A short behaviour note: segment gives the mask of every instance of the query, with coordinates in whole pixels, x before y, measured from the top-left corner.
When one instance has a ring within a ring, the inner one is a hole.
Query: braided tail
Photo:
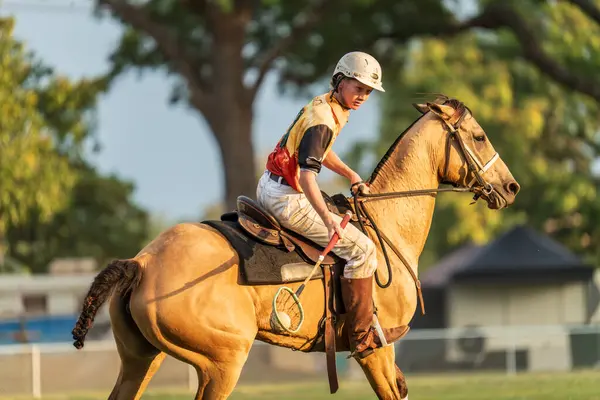
[[[98,310],[113,292],[123,295],[129,292],[138,286],[142,277],[142,270],[138,261],[130,259],[125,260],[115,260],[108,264],[95,278],[83,302],[83,306],[78,320],[72,332],[74,341],[73,346],[80,350],[84,345],[85,338],[90,328],[92,327],[95,316]]]

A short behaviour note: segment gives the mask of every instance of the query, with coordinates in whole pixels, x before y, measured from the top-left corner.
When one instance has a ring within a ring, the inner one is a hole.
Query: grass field
[[[600,400],[600,370],[571,373],[524,374],[514,377],[492,374],[452,375],[442,376],[407,376],[410,400]],[[230,399],[235,400],[292,400],[309,399],[313,400],[336,399],[344,400],[348,399],[363,400],[376,398],[369,386],[363,382],[341,382],[340,389],[335,395],[329,395],[325,377],[322,382],[295,384],[281,384],[254,386],[246,385],[238,387]],[[185,400],[193,398],[192,394],[181,391],[160,392],[154,391],[146,394],[142,399],[157,400]],[[107,393],[61,396],[44,396],[44,399],[55,400],[98,400],[107,398]],[[31,400],[26,397],[18,397],[17,400]],[[5,396],[2,400],[8,400]]]

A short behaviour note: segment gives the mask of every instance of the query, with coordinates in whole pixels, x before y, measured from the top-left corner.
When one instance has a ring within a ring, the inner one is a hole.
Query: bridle
[[[443,121],[448,131],[444,171],[441,182],[448,183],[448,171],[450,159],[452,140],[456,141],[469,171],[473,177],[463,188],[451,183],[454,187],[446,188],[436,188],[372,194],[364,193],[360,190],[356,190],[353,194],[354,208],[357,219],[363,232],[367,233],[365,226],[370,226],[374,231],[377,237],[385,259],[388,273],[388,280],[384,285],[380,280],[376,269],[375,274],[375,279],[378,286],[382,288],[388,288],[392,281],[392,270],[385,244],[387,244],[405,266],[411,275],[416,287],[418,298],[420,302],[422,314],[425,314],[424,304],[420,281],[404,256],[384,233],[380,231],[370,215],[364,206],[365,202],[397,198],[417,196],[445,192],[474,192],[473,203],[483,195],[490,196],[495,193],[506,202],[503,196],[495,190],[491,184],[485,180],[484,175],[499,158],[497,151],[484,165],[465,143],[459,133],[461,126],[469,110],[465,107],[457,121],[453,125],[435,111],[429,109]],[[470,174],[466,173],[465,182]],[[360,184],[360,182],[352,186]]]
[[[446,157],[444,171],[442,182],[448,182],[448,171],[450,158],[451,144],[453,139],[457,141],[463,157],[465,159],[467,166],[473,177],[470,182],[466,184],[466,188],[472,189],[472,191],[479,189],[482,193],[476,194],[475,201],[483,194],[490,196],[495,190],[491,184],[485,180],[484,175],[493,165],[499,158],[497,151],[484,165],[478,158],[472,150],[465,143],[459,133],[460,127],[469,111],[465,109],[455,124],[451,124],[445,119],[434,112],[434,114],[438,115],[448,129],[449,133],[447,138],[446,153]],[[475,181],[479,185],[474,187]],[[497,194],[502,197],[499,193]]]

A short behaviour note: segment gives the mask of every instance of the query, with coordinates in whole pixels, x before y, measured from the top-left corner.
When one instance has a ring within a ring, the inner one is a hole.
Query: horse
[[[73,331],[74,346],[81,349],[98,308],[110,298],[109,312],[113,333],[121,363],[118,377],[110,395],[111,400],[139,399],[167,354],[192,365],[198,376],[197,400],[226,399],[233,392],[252,345],[257,340],[273,345],[304,351],[323,351],[311,346],[319,332],[319,323],[323,315],[325,290],[321,280],[310,280],[304,289],[302,300],[305,316],[302,328],[292,334],[274,328],[272,322],[272,301],[279,285],[239,285],[240,256],[230,242],[217,229],[202,222],[178,223],[165,230],[147,245],[134,258],[112,261],[94,278],[83,304],[81,313]],[[372,295],[381,327],[395,327],[409,324],[417,308],[420,286],[414,278],[418,275],[418,262],[431,226],[436,198],[442,183],[474,193],[474,199],[486,201],[489,209],[504,209],[513,203],[520,187],[467,106],[459,100],[443,96],[431,102],[413,105],[420,113],[419,117],[398,137],[377,165],[367,182],[369,190],[362,202],[361,208],[390,244],[395,244],[396,256],[387,256],[374,230],[370,228],[365,231],[377,243],[378,255],[377,284]],[[379,399],[406,399],[408,389],[404,376],[395,363],[394,345],[379,348],[363,359],[355,357]],[[349,342],[341,332],[336,332],[339,343]],[[288,285],[294,290],[299,286],[297,282]],[[337,351],[348,350],[341,343]],[[384,277],[389,281],[385,284],[379,284]]]

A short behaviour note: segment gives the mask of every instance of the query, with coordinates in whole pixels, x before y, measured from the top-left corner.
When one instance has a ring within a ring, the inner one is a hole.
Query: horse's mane
[[[424,113],[417,118],[410,126],[399,135],[386,152],[375,168],[368,181],[370,183],[372,183],[396,149],[399,143],[409,130],[410,131],[415,124],[428,113]],[[437,104],[448,105],[452,107],[461,114],[467,111],[471,112],[469,108],[464,103],[457,99],[449,97],[443,94],[436,94],[437,97],[431,102]]]

